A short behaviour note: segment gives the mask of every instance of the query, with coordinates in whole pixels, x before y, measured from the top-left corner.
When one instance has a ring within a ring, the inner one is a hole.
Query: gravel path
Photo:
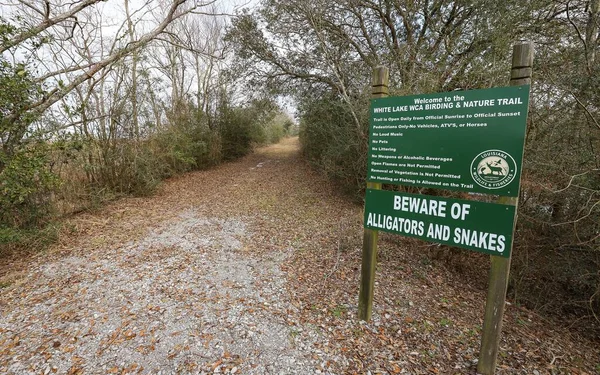
[[[267,253],[243,251],[253,240],[252,224],[256,224],[256,215],[233,216],[215,201],[207,198],[186,202],[184,196],[175,204],[165,202],[153,212],[151,220],[145,222],[141,211],[128,218],[129,201],[123,208],[118,202],[99,216],[81,219],[79,224],[85,226],[86,221],[99,223],[107,216],[116,232],[124,232],[118,240],[91,235],[56,254],[40,257],[16,283],[2,290],[0,302],[0,374],[100,374],[115,373],[174,374],[230,373],[259,374],[313,374],[327,358],[312,344],[320,339],[317,330],[290,318],[296,308],[290,302],[285,291],[286,278],[280,267],[294,250],[288,247]],[[272,162],[263,156],[258,164],[253,158],[240,165],[230,164],[223,169],[238,168],[250,174]],[[142,226],[131,233],[136,239],[127,241],[126,233],[132,229],[131,220]],[[195,178],[218,177],[216,170],[195,174]],[[171,193],[164,192],[149,201],[161,200]],[[236,185],[235,181],[224,181],[226,186]]]
[[[290,304],[286,302],[283,290],[284,278],[279,267],[286,254],[264,259],[238,253],[250,236],[243,219],[219,219],[202,217],[193,210],[186,210],[175,219],[162,223],[141,239],[81,256],[71,256],[33,268],[27,276],[27,294],[23,295],[22,288],[9,289],[2,299],[9,308],[0,319],[4,360],[1,369],[2,373],[113,373],[132,372],[155,373],[267,373],[308,374],[314,362],[299,350],[291,334],[304,328],[288,325],[285,316]],[[303,349],[310,347],[310,342],[304,342]]]

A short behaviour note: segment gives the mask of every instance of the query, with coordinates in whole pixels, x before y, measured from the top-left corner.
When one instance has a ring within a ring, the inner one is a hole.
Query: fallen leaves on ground
[[[431,245],[386,234],[380,234],[373,321],[367,323],[356,320],[362,237],[362,207],[349,201],[331,183],[310,168],[299,156],[297,139],[286,139],[280,144],[261,149],[238,161],[169,180],[155,197],[122,199],[99,211],[75,216],[68,224],[73,230],[51,251],[20,262],[0,260],[1,279],[11,278],[0,291],[0,373],[82,374],[195,373],[394,374],[475,374],[485,298],[485,267],[472,267],[472,274],[456,272],[435,257]],[[560,324],[509,304],[506,313],[498,363],[498,374],[598,374],[600,355],[599,344],[571,332]]]

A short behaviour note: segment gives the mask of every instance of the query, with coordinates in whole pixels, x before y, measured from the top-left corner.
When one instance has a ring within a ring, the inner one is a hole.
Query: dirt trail
[[[310,171],[294,176],[303,167],[298,159],[296,140],[289,139],[237,162],[226,164],[212,170],[194,173],[169,181],[157,196],[146,199],[128,199],[114,204],[99,214],[82,216],[72,220],[78,235],[50,254],[38,257],[9,287],[2,290],[0,328],[0,373],[29,373],[200,373],[204,372],[308,374],[336,356],[326,355],[312,345],[321,338],[317,331],[290,318],[295,309],[285,291],[286,277],[280,266],[293,252],[295,225],[302,224],[302,218],[289,216],[298,196],[312,206],[318,198],[306,190],[312,187],[303,180]],[[310,209],[301,215],[311,217]]]
[[[463,278],[431,263],[422,244],[400,241],[395,237],[382,235],[374,321],[367,324],[355,320],[361,244],[361,207],[347,201],[300,159],[297,139],[286,139],[282,143],[261,149],[242,160],[169,180],[155,197],[123,199],[94,214],[79,215],[70,222],[74,232],[51,251],[36,257],[23,267],[0,276],[6,286],[0,290],[0,373],[17,374],[200,374],[205,373],[282,374],[349,373],[474,374],[484,298],[483,291],[464,282]],[[499,374],[594,373],[600,363],[599,352],[591,342],[580,341],[561,328],[551,329],[544,320],[525,310],[509,308]]]

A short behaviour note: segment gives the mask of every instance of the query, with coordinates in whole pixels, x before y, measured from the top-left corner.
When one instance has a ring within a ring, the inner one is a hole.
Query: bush
[[[248,111],[240,108],[235,108],[231,109],[226,109],[221,116],[221,120],[219,126],[222,144],[222,154],[224,160],[232,160],[246,155],[252,150],[253,142],[262,143],[264,136],[263,130],[249,115]]]
[[[209,128],[205,122],[201,112],[193,108],[179,114],[177,121],[164,130],[155,134],[150,142],[153,152],[157,154],[163,169],[162,174],[163,178],[195,169],[204,169],[217,164],[221,161],[221,138],[218,132]]]
[[[268,122],[264,128],[266,142],[269,144],[277,143],[284,137],[289,134],[290,128],[293,124],[287,115],[283,113],[278,113],[272,120]]]
[[[19,251],[37,250],[42,249],[56,241],[58,239],[61,227],[54,223],[49,223],[40,228],[24,229],[5,227],[0,227],[0,256]]]
[[[220,137],[217,131],[209,129],[203,118],[202,113],[190,105],[179,106],[175,117],[171,118],[169,124],[144,139],[113,138],[101,139],[91,137],[83,141],[84,146],[76,159],[76,164],[70,167],[69,179],[79,174],[73,170],[78,168],[84,171],[88,194],[91,199],[100,203],[104,200],[128,194],[141,196],[151,194],[161,182],[166,178],[193,170],[207,168],[219,163],[221,159]]]
[[[45,146],[37,143],[16,151],[10,156],[0,151],[0,163],[3,167],[0,172],[0,227],[28,228],[44,224],[49,218],[52,211],[51,197],[58,185],[58,178],[48,169],[48,155]]]
[[[7,227],[19,229],[31,227],[45,223],[49,218],[51,211],[50,199],[58,183],[57,179],[48,167],[48,149],[38,134],[32,133],[30,127],[36,116],[28,111],[28,107],[36,100],[41,93],[41,89],[30,76],[24,66],[18,65],[14,66],[0,58],[0,125],[0,194],[0,227]]]
[[[278,108],[272,101],[266,100],[254,100],[246,107],[230,107],[226,105],[221,107],[219,121],[219,131],[221,136],[222,148],[222,153],[224,160],[232,160],[246,155],[251,152],[255,145],[263,145],[278,142],[285,134],[284,123],[281,119],[281,113]]]
[[[344,190],[351,193],[358,199],[365,186],[368,139],[368,121],[366,117],[368,104],[366,100],[357,103],[360,127],[358,127],[354,118],[347,105],[339,99],[333,98],[326,98],[305,102],[301,107],[300,139],[304,154],[310,162],[339,183]]]
[[[266,127],[265,132],[266,136],[265,136],[267,143],[271,144],[276,143],[278,143],[286,134],[283,124],[279,123],[272,123],[274,124],[270,124]]]

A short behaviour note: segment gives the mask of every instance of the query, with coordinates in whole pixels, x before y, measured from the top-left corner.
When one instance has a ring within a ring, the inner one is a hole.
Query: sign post
[[[374,281],[376,269],[377,249],[377,244],[378,234],[377,230],[365,228],[364,231],[360,289],[359,293],[358,314],[359,319],[367,321],[371,319],[374,288]],[[372,81],[372,98],[386,98],[389,94],[388,88],[389,84],[389,70],[385,67],[377,67],[373,70]],[[367,182],[367,189],[372,189],[377,190],[381,189],[381,183],[377,182]]]
[[[496,88],[388,98],[388,70],[380,67],[373,71],[373,91],[371,107],[363,249],[358,314],[360,319],[367,320],[371,318],[377,251],[377,235],[380,230],[481,252],[491,255],[491,268],[478,369],[483,375],[492,375],[495,370],[507,289],[525,138],[533,57],[533,48],[531,42],[514,45],[510,86]],[[381,183],[458,191],[472,194],[501,196],[495,203],[382,190]]]
[[[496,366],[505,304],[505,300],[508,286],[511,257],[503,258],[496,256],[491,256],[491,266],[489,276],[489,282],[481,345],[478,364],[478,372],[487,375],[494,374]],[[517,86],[531,83],[533,60],[533,43],[520,43],[513,47],[513,52],[510,85]],[[498,202],[515,207],[515,214],[518,203],[518,196],[516,197],[500,197]]]

